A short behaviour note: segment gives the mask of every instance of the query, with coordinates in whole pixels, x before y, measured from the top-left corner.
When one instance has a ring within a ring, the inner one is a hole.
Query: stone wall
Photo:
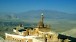
[[[22,42],[29,41],[27,42],[32,42],[32,39],[28,38],[30,39],[24,38],[19,38],[21,37],[16,38],[18,37],[11,35],[13,36],[9,35],[4,35],[6,36],[5,39],[5,40],[10,41]]]

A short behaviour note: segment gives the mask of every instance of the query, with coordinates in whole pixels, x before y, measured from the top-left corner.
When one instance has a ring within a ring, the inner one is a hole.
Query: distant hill
[[[41,13],[44,13],[45,18],[50,19],[67,19],[76,20],[76,14],[71,14],[62,12],[49,10],[31,10],[31,11],[20,13],[15,16],[21,17],[28,18],[29,18],[33,19],[31,18],[39,18]]]
[[[65,19],[76,20],[76,14],[71,14],[62,12],[49,10],[33,10],[29,11],[20,13],[0,13],[0,18],[3,17],[1,18],[6,18],[10,19],[15,18],[27,19],[31,19],[36,18],[36,19],[40,18],[40,14],[43,13],[44,13],[45,17],[48,19]]]
[[[17,18],[15,15],[15,13],[12,13],[0,12],[0,19],[8,19],[6,20],[11,19]]]
[[[76,38],[76,28],[70,30],[68,30],[62,33],[68,36],[71,36]]]

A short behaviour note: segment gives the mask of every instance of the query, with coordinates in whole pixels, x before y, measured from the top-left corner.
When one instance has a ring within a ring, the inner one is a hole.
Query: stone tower
[[[38,24],[39,29],[40,28],[44,28],[43,18],[44,20],[43,12],[41,15],[41,18]]]

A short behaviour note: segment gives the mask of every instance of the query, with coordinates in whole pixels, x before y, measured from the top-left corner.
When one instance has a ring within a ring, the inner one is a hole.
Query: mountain
[[[16,18],[27,19],[31,19],[35,18],[38,19],[39,18],[41,13],[44,13],[45,17],[45,18],[50,19],[65,19],[76,20],[76,14],[71,14],[62,12],[49,10],[30,10],[30,11],[19,13],[0,13],[0,17],[3,17],[7,18],[8,16],[9,20],[11,18]],[[2,15],[1,16],[1,14],[2,14]]]
[[[39,18],[41,13],[45,13],[44,14],[47,19],[67,19],[76,20],[76,14],[71,14],[62,12],[49,10],[31,10],[31,11],[20,13],[15,16],[27,18]]]
[[[0,19],[12,19],[17,17],[14,15],[16,13],[12,13],[0,12]]]

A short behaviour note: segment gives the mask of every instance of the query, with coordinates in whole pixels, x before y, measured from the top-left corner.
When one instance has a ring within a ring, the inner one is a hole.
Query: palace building
[[[35,28],[31,27],[27,27],[23,28],[25,27],[21,24],[15,28],[13,28],[13,32],[15,33],[9,34],[10,33],[5,33],[5,39],[8,40],[12,40],[18,42],[69,42],[69,40],[67,39],[63,40],[58,38],[58,34],[55,32],[51,31],[51,29],[49,25],[45,25],[44,22],[44,16],[42,12],[41,17],[41,18],[38,24]]]

